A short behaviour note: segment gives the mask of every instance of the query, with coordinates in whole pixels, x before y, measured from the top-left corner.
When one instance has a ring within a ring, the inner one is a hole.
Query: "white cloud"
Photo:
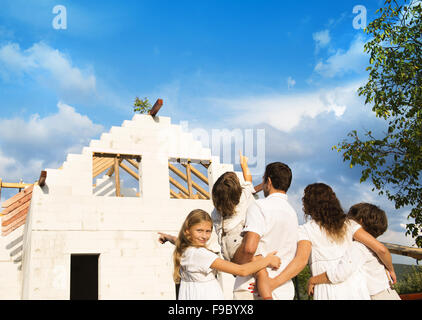
[[[16,162],[15,160],[6,156],[1,153],[1,149],[0,152],[0,177],[1,177],[7,172],[9,168],[15,164]]]
[[[319,61],[313,70],[324,77],[332,78],[339,75],[343,75],[350,72],[361,73],[365,71],[365,67],[368,62],[368,57],[366,53],[364,53],[364,48],[365,42],[362,36],[357,36],[353,41],[347,51],[341,50],[337,50],[335,54],[331,55],[326,61]]]
[[[88,145],[91,139],[95,138],[104,130],[103,126],[94,123],[87,117],[76,112],[74,108],[59,101],[57,113],[42,118],[37,114],[32,115],[28,121],[22,118],[6,119],[0,119],[0,136],[2,137],[0,141],[0,176],[12,180],[23,179],[33,179],[38,178],[39,172],[47,167],[59,167],[69,152],[81,152],[82,148]]]
[[[96,95],[96,78],[91,70],[82,70],[72,65],[70,58],[58,50],[52,48],[43,42],[35,43],[35,44],[27,50],[22,50],[18,43],[11,43],[3,45],[0,49],[0,74],[4,80],[9,81],[17,76],[27,75],[39,82],[49,87],[55,88],[63,98],[68,98],[77,97],[81,98],[92,97]]]
[[[214,99],[214,103],[220,107],[228,108],[237,112],[230,121],[233,125],[246,125],[250,126],[262,123],[266,123],[283,132],[290,132],[298,126],[304,118],[314,118],[323,113],[332,113],[337,117],[341,117],[344,113],[349,105],[356,105],[358,100],[358,96],[356,92],[359,85],[358,83],[352,83],[343,87],[339,87],[330,89],[323,89],[313,92],[291,95],[274,95],[245,97],[230,99]]]
[[[317,51],[321,48],[323,48],[327,46],[331,41],[330,33],[328,29],[326,29],[312,34],[314,42],[315,40],[316,46],[316,51]]]
[[[404,230],[400,232],[394,231],[390,229],[388,229],[385,233],[378,238],[379,241],[389,243],[395,244],[412,247],[415,246],[414,242],[415,242],[413,238],[410,236],[406,236]]]

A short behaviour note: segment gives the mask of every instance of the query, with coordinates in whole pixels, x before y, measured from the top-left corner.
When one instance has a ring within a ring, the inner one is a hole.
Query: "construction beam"
[[[191,172],[195,174],[199,179],[208,185],[209,183],[208,178],[201,173],[201,172],[191,165],[190,168]],[[186,168],[187,168],[187,165],[185,164],[181,164]]]
[[[198,194],[196,194],[198,198],[198,199],[205,200],[210,199],[206,197],[205,196],[198,192],[196,193]]]
[[[113,174],[115,169],[114,164],[114,162],[112,167],[110,167],[110,168],[106,174],[107,176],[111,177]]]
[[[173,198],[182,199],[183,199],[185,198],[174,191],[175,190],[170,189],[170,193],[172,197],[173,195]]]
[[[23,206],[20,207],[13,211],[17,213],[12,213],[8,214],[5,218],[2,219],[2,227],[4,227],[8,226],[14,222],[15,221],[26,215],[29,209],[30,204],[30,200],[28,203]]]
[[[210,196],[208,192],[201,187],[195,182],[191,180],[190,178],[192,187],[199,191],[202,195],[203,194],[206,199],[210,199]],[[173,165],[169,163],[169,168],[176,174],[184,180],[188,182],[188,177],[182,172]],[[189,190],[185,188],[183,189],[187,191],[185,192],[189,197]]]
[[[193,197],[192,183],[191,170],[191,166],[189,162],[188,163],[186,166],[186,170],[187,182],[188,186],[189,198],[192,199]]]
[[[10,183],[2,182],[1,184],[1,188],[8,188],[23,189],[29,186],[33,185],[34,184],[24,183]]]
[[[45,185],[47,176],[47,171],[41,171],[41,173],[38,181],[38,185],[41,187],[43,187]]]
[[[2,203],[2,207],[5,208],[7,208],[12,205],[16,202],[20,200],[29,194],[33,194],[32,193],[34,186],[35,185],[30,185],[29,187],[17,194]]]
[[[133,159],[124,159],[128,162],[138,170],[139,170],[139,165],[137,161]]]
[[[169,169],[171,170],[177,175],[185,181],[187,181],[187,176],[181,171],[176,167],[170,163],[169,164]]]
[[[7,215],[12,212],[16,209],[24,205],[32,199],[32,192],[27,194],[23,197],[11,204],[6,208],[2,211],[2,215]]]
[[[102,158],[110,158],[114,159],[117,156],[122,159],[135,159],[140,161],[141,157],[140,155],[135,155],[123,154],[109,153],[95,152],[94,154],[93,152],[93,157]]]
[[[110,158],[96,158],[95,162],[94,160],[93,163],[93,171],[95,171],[99,168],[102,167],[102,166],[110,161]]]
[[[104,158],[97,157],[93,158],[93,169],[97,168],[108,161],[110,159],[108,158]]]
[[[23,225],[24,225],[26,221],[26,216],[28,215],[25,215],[21,217],[12,224],[6,227],[2,227],[2,236],[6,236]]]
[[[113,159],[107,159],[109,160],[97,168],[93,171],[93,177],[95,177],[99,175],[102,172],[110,168],[114,163]]]
[[[148,114],[154,117],[156,116],[158,112],[161,108],[163,104],[163,100],[161,99],[157,99],[157,100],[150,111],[149,110]]]
[[[399,255],[406,256],[419,260],[422,260],[422,248],[416,248],[399,245],[387,243],[382,243],[389,249],[390,253]]]
[[[111,166],[106,174],[107,176],[111,177],[113,174],[115,170],[114,162],[113,160],[113,165]],[[119,162],[119,166],[120,164],[120,163],[124,160],[120,159]]]
[[[189,191],[183,186],[174,179],[175,178],[170,177],[170,179],[169,179],[171,184],[172,184],[180,190],[187,196],[189,197]]]
[[[205,162],[201,161],[200,160],[201,165],[205,167],[207,170],[211,164],[211,161],[203,161]]]
[[[124,164],[125,163],[120,162],[120,164],[119,164],[121,168],[122,168],[133,177],[137,180],[139,181],[139,176],[134,171]]]
[[[117,157],[115,158],[114,159],[114,165],[115,181],[116,193],[116,197],[120,197],[121,196],[120,189],[120,183],[119,166],[119,160],[121,160]]]
[[[192,186],[199,192],[203,195],[208,199],[210,199],[210,196],[208,192],[194,182],[192,182]]]

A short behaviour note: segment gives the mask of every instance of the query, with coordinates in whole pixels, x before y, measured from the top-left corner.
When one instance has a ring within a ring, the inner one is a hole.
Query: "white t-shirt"
[[[344,255],[336,266],[329,270],[327,270],[327,276],[332,283],[338,283],[346,281],[354,272],[362,272],[366,278],[366,282],[369,293],[371,296],[379,293],[389,288],[390,288],[389,280],[384,266],[378,259],[375,253],[358,241],[353,241],[353,243],[349,246]]]
[[[299,227],[299,237],[298,241],[306,240],[311,242],[312,246],[311,254],[309,259],[309,263],[312,275],[318,275],[331,269],[337,265],[349,247],[353,240],[353,235],[361,226],[353,220],[346,221],[346,234],[344,238],[341,242],[335,242],[327,235],[326,231],[313,220],[312,220]],[[369,292],[366,287],[366,282],[365,278],[361,272],[356,272],[344,282],[333,284],[319,284],[314,287],[314,300],[370,300]]]
[[[216,278],[216,271],[210,267],[214,261],[219,257],[216,254],[203,247],[198,248],[196,247],[190,247],[186,249],[181,258],[181,264],[180,271],[181,281],[179,291],[179,300],[223,300],[224,298],[222,289]]]
[[[273,278],[282,272],[295,256],[296,252],[298,236],[298,223],[297,214],[288,201],[288,195],[276,192],[270,195],[266,198],[257,200],[250,206],[247,212],[244,232],[253,232],[258,234],[260,238],[256,255],[261,254],[264,256],[273,251],[277,251],[277,255],[281,260],[281,265],[279,269],[275,271],[267,267],[269,277]],[[291,280],[273,291],[273,299],[288,300],[294,298],[294,286]],[[241,284],[235,283],[235,287]]]

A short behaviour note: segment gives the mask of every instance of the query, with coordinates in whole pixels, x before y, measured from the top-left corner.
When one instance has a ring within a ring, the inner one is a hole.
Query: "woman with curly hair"
[[[276,288],[292,278],[302,271],[308,262],[314,276],[336,266],[353,240],[359,241],[374,251],[389,271],[393,282],[397,281],[392,262],[391,255],[387,248],[366,231],[356,222],[348,219],[331,187],[322,183],[314,183],[305,188],[302,200],[306,223],[299,227],[299,236],[296,255],[289,265],[276,277],[270,280],[270,288]],[[354,277],[350,277],[347,281],[337,284],[320,284],[314,288],[314,300],[365,300],[370,299],[365,280],[361,273],[356,273]]]

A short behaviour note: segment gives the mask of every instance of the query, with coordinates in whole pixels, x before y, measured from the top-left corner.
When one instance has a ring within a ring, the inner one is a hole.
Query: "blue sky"
[[[132,103],[135,96],[148,97],[152,102],[161,97],[165,103],[159,115],[172,117],[172,123],[189,122],[189,128],[218,129],[265,129],[265,162],[282,161],[292,166],[294,178],[290,193],[290,199],[302,223],[301,198],[304,186],[319,181],[331,184],[346,210],[356,202],[369,201],[379,205],[389,213],[389,231],[380,240],[412,246],[413,240],[404,236],[409,208],[395,210],[393,205],[372,191],[371,184],[359,184],[360,168],[351,169],[331,147],[341,141],[353,129],[360,131],[369,128],[380,132],[385,125],[375,117],[355,91],[368,79],[365,69],[369,59],[363,52],[363,45],[368,39],[362,29],[356,29],[353,23],[359,13],[353,13],[353,8],[358,5],[366,7],[368,22],[375,18],[375,11],[382,5],[383,1],[330,1],[296,2],[239,0],[211,1],[84,1],[46,0],[42,1],[2,0],[0,7],[0,176],[5,181],[34,181],[42,169],[60,167],[69,152],[77,153],[92,140],[133,116]],[[59,4],[66,8],[66,29],[55,29],[52,23],[56,15],[52,9]],[[414,259],[393,256],[395,262],[414,264]],[[9,194],[3,191],[2,200]],[[253,181],[259,182],[260,174]]]

